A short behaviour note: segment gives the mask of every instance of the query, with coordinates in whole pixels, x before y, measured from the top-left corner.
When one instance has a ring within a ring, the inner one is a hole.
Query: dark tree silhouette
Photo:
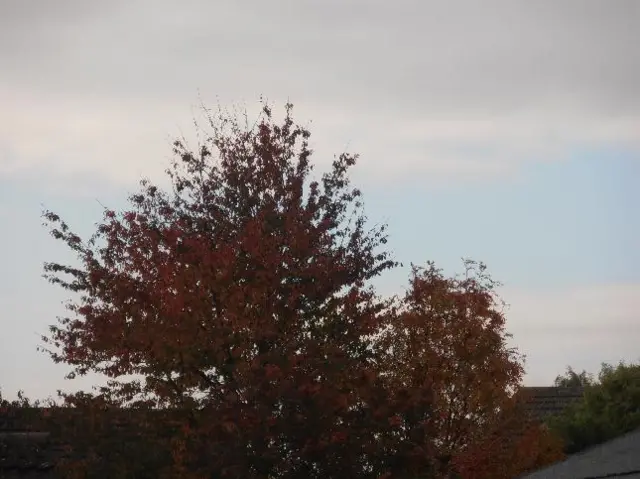
[[[369,282],[395,265],[385,247],[385,225],[367,229],[359,190],[352,187],[347,176],[357,157],[342,153],[318,182],[313,179],[308,130],[293,123],[290,104],[279,124],[267,105],[253,128],[222,112],[211,120],[211,137],[193,153],[181,142],[175,142],[176,160],[169,170],[170,192],[143,180],[140,192],[132,195],[128,211],[107,211],[94,236],[84,241],[55,212],[44,212],[54,236],[78,254],[79,266],[49,263],[44,266],[50,281],[77,295],[68,305],[69,313],[43,338],[53,361],[68,363],[76,376],[95,371],[110,377],[108,385],[90,394],[66,395],[66,402],[84,412],[70,435],[76,455],[64,465],[68,473],[98,477],[213,477],[246,478],[443,477],[459,467],[469,477],[510,477],[502,466],[485,455],[489,443],[497,438],[505,445],[517,444],[510,433],[495,436],[509,417],[511,394],[523,375],[519,357],[505,344],[504,318],[496,305],[493,284],[482,268],[465,279],[447,279],[433,267],[414,271],[409,294],[403,301],[380,299]],[[544,457],[535,440],[527,441],[528,466]]]

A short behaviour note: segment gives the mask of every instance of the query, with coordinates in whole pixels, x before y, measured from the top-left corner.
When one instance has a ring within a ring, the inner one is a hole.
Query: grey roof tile
[[[522,479],[590,479],[622,477],[629,478],[640,477],[640,428],[602,444],[593,447],[580,453],[570,456],[566,460],[522,477]]]
[[[584,397],[584,388],[580,387],[576,388],[562,387],[522,387],[522,393],[526,395],[526,400],[527,408],[534,418],[541,421],[560,413],[570,405],[580,400]]]

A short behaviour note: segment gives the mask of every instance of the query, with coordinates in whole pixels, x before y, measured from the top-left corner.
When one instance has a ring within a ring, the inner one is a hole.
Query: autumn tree
[[[615,366],[603,362],[597,378],[590,380],[586,385],[583,399],[570,406],[559,416],[548,421],[550,428],[566,441],[566,453],[575,453],[623,434],[640,427],[640,364],[627,364],[622,362]]]
[[[510,478],[523,472],[556,461],[562,457],[561,444],[528,419],[518,395],[524,371],[524,358],[507,343],[511,335],[505,329],[504,304],[495,290],[500,285],[490,277],[482,263],[464,261],[465,271],[461,276],[448,277],[431,262],[424,268],[414,267],[409,289],[402,303],[396,324],[385,332],[383,343],[390,356],[385,360],[391,367],[390,373],[397,389],[404,388],[418,396],[426,391],[430,392],[429,435],[420,435],[426,419],[414,409],[402,416],[406,439],[421,447],[427,445],[447,472],[457,471],[463,478]]]
[[[378,297],[370,281],[396,265],[383,247],[387,241],[384,224],[368,229],[359,190],[350,185],[348,174],[357,157],[342,153],[318,180],[313,177],[308,130],[294,123],[288,104],[283,121],[276,121],[267,105],[254,126],[222,112],[210,117],[210,135],[194,152],[182,141],[175,142],[176,159],[168,170],[169,190],[144,180],[125,211],[107,210],[93,237],[82,239],[55,212],[44,212],[53,236],[77,253],[78,265],[45,264],[48,279],[72,293],[67,315],[42,339],[53,360],[71,365],[74,376],[96,371],[109,377],[108,385],[88,394],[67,395],[72,454],[65,466],[74,477],[385,478],[448,477],[456,471],[463,477],[500,479],[549,459],[546,438],[519,415],[514,397],[523,373],[522,357],[508,346],[505,320],[494,284],[481,265],[467,263],[465,276],[449,278],[432,265],[413,270],[409,291],[403,299]],[[518,456],[504,470],[505,457],[525,444]],[[504,454],[489,454],[497,440]]]
[[[389,460],[396,439],[386,415],[376,411],[376,421],[370,421],[372,403],[394,404],[389,391],[377,375],[373,344],[375,335],[389,320],[386,303],[378,298],[368,282],[395,264],[381,247],[386,243],[385,225],[367,230],[359,190],[351,187],[347,174],[357,157],[342,153],[319,181],[313,180],[308,130],[293,123],[289,104],[283,122],[277,123],[267,105],[253,128],[222,111],[210,117],[211,137],[193,153],[181,140],[174,143],[177,158],[168,171],[172,188],[167,192],[146,180],[130,199],[130,209],[120,212],[107,210],[93,237],[82,240],[56,213],[45,211],[53,235],[78,254],[79,266],[49,263],[44,267],[51,282],[79,295],[68,304],[69,316],[60,319],[44,339],[53,360],[71,365],[75,376],[97,371],[110,378],[108,385],[97,392],[97,399],[108,407],[167,408],[185,413],[174,452],[174,469],[198,477],[376,477],[386,471],[399,471],[402,466]]]

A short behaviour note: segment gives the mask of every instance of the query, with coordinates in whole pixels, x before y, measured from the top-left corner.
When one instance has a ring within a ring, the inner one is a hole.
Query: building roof
[[[59,458],[63,456],[63,452],[58,445],[53,444],[49,433],[43,428],[40,418],[45,408],[6,406],[0,408],[0,477],[10,479],[16,478],[35,479],[55,478],[54,467]]]
[[[0,432],[0,478],[45,478],[54,477],[53,469],[61,451],[51,445],[48,432]]]
[[[559,414],[570,405],[580,400],[584,397],[584,387],[523,387],[522,392],[525,396],[525,402],[528,410],[536,420],[543,421],[552,416]]]
[[[58,458],[64,455],[58,447],[53,444],[46,430],[46,426],[38,420],[33,420],[39,416],[39,408],[4,408],[0,413],[0,477],[47,477]],[[521,389],[525,400],[526,408],[536,420],[542,421],[551,416],[562,412],[567,406],[583,397],[584,388],[532,387],[526,387]],[[114,417],[110,423],[117,428],[117,424],[121,422],[121,417]]]
[[[564,461],[521,477],[521,479],[594,479],[624,477],[628,479],[640,478],[640,428],[629,433],[571,456]]]

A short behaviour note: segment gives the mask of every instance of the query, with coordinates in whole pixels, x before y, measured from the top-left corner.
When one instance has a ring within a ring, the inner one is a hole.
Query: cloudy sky
[[[116,0],[112,2],[0,0],[0,340],[0,388],[10,397],[19,389],[36,398],[87,384],[63,381],[66,369],[36,350],[41,335],[62,311],[65,294],[41,280],[42,262],[67,259],[69,254],[49,237],[39,218],[43,205],[60,213],[80,232],[89,233],[101,214],[101,203],[119,209],[142,175],[162,181],[173,137],[193,134],[199,104],[243,105],[254,113],[261,94],[277,106],[291,99],[297,120],[310,125],[318,170],[344,149],[362,154],[353,178],[364,191],[368,217],[390,224],[391,247],[403,263],[434,260],[450,273],[459,269],[461,256],[485,261],[493,275],[504,283],[502,294],[511,307],[507,319],[514,343],[527,355],[527,385],[548,385],[568,364],[596,372],[601,361],[640,360],[640,218],[640,52],[640,2],[629,0],[447,1],[317,0],[223,1]],[[383,277],[379,285],[387,294],[403,291],[407,268]]]

